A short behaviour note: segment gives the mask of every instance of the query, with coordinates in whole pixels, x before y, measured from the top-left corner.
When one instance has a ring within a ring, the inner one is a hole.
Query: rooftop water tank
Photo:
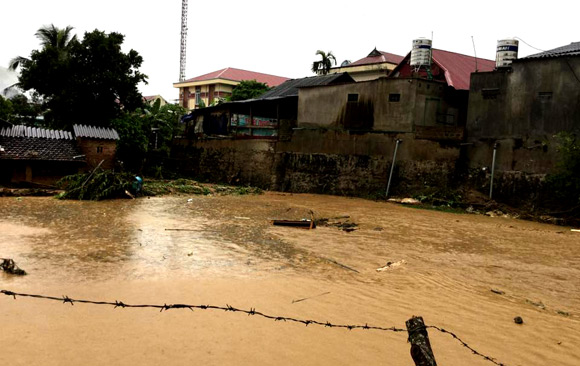
[[[517,59],[519,41],[514,39],[504,39],[497,42],[496,59],[496,68],[500,68],[511,67],[512,61]]]
[[[431,65],[431,53],[432,41],[429,39],[423,38],[419,38],[412,41],[412,47],[410,63],[411,66],[427,66]]]

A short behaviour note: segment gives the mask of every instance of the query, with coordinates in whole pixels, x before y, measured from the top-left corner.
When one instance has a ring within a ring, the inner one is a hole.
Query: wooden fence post
[[[413,316],[412,318],[406,321],[406,325],[408,332],[408,340],[411,344],[411,348],[410,352],[416,366],[437,366],[430,344],[427,331],[422,317],[417,317]]]

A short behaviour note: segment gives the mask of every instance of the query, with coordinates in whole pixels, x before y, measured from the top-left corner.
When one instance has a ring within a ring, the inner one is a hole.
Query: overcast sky
[[[339,63],[346,59],[353,61],[364,57],[376,46],[378,50],[404,55],[409,52],[413,38],[433,36],[433,47],[473,56],[473,36],[478,57],[495,59],[496,40],[508,37],[519,37],[532,46],[544,50],[555,48],[580,40],[580,30],[578,26],[579,2],[558,0],[539,2],[502,0],[474,1],[370,1],[366,0],[332,1],[271,1],[243,0],[199,1],[189,0],[186,75],[190,78],[226,67],[233,67],[293,78],[312,76],[310,69],[316,50],[332,51]],[[31,50],[39,48],[39,43],[34,34],[40,26],[52,24],[60,28],[71,25],[80,39],[86,31],[97,29],[107,32],[118,32],[125,35],[124,50],[134,49],[145,58],[141,71],[149,76],[149,84],[139,86],[144,95],[161,94],[165,99],[174,100],[178,94],[172,83],[178,81],[182,0],[27,0],[13,1],[1,0],[0,16],[0,66],[5,68],[14,56],[29,56]],[[539,52],[520,41],[520,57]],[[5,70],[0,68],[0,87],[11,81]]]

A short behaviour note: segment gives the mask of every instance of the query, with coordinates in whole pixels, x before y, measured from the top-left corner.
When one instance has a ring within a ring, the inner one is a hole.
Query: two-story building
[[[192,78],[181,82],[173,83],[174,87],[179,89],[179,104],[188,110],[196,109],[202,106],[209,106],[219,99],[231,96],[233,88],[242,81],[251,80],[266,84],[270,87],[274,87],[290,79],[283,77],[228,67],[224,69],[219,70]]]

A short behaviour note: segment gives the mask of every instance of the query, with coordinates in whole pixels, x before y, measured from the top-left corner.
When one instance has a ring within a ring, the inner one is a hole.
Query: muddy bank
[[[29,273],[22,278],[0,274],[0,287],[15,291],[133,303],[187,303],[229,305],[262,311],[269,314],[343,323],[402,327],[410,315],[422,315],[427,323],[452,330],[478,350],[508,365],[578,365],[580,358],[576,345],[580,342],[580,269],[579,234],[560,227],[513,219],[418,210],[382,202],[318,195],[267,193],[263,195],[225,196],[207,195],[175,196],[95,202],[63,201],[50,198],[0,198],[0,209],[6,213],[0,220],[0,256],[12,258]],[[1,296],[0,301],[4,357],[25,364],[146,364],[217,364],[340,365],[367,364],[412,365],[406,334],[319,328],[250,317],[236,313],[181,310],[161,312],[149,309],[120,309],[80,304],[65,304]],[[488,365],[445,334],[429,332],[438,363],[448,365]],[[269,218],[308,218],[311,210],[316,218],[346,217],[358,226],[351,232],[329,224],[312,230],[272,226]],[[388,262],[404,264],[379,272]],[[523,325],[513,323],[516,316],[523,317]]]

